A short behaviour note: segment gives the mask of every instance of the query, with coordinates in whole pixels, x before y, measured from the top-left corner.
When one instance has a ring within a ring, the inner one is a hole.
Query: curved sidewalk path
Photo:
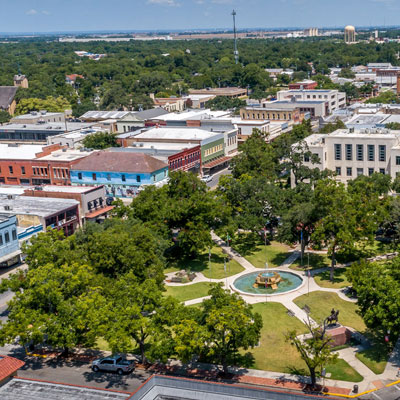
[[[310,271],[310,278],[305,271],[295,271],[290,268],[291,264],[301,255],[299,249],[294,249],[286,260],[277,268],[271,268],[298,274],[303,277],[303,284],[296,290],[292,292],[265,296],[252,296],[239,293],[244,300],[249,304],[253,304],[265,302],[275,302],[280,303],[296,317],[302,322],[306,321],[309,317],[306,312],[295,304],[294,301],[297,297],[316,291],[320,291],[336,293],[342,299],[349,302],[356,302],[356,300],[348,298],[345,294],[342,289],[326,288],[319,286],[313,276],[330,268],[328,267]],[[400,340],[388,362],[384,373],[377,375],[372,371],[363,363],[356,358],[356,352],[362,350],[362,346],[346,348],[338,351],[339,357],[343,359],[358,372],[363,377],[363,381],[358,383],[359,388],[359,392],[375,389],[383,382],[387,383],[396,379],[400,356]],[[186,286],[201,282],[221,282],[225,288],[232,291],[233,282],[239,277],[248,273],[262,271],[253,265],[245,258],[229,246],[222,239],[212,232],[212,238],[214,242],[222,248],[224,252],[241,265],[245,270],[235,275],[221,279],[213,279],[207,278],[201,273],[197,273],[196,277],[192,282],[186,283],[165,283],[170,286]],[[250,376],[278,379],[285,379],[289,381],[303,379],[307,380],[308,378],[295,376],[290,374],[248,369],[245,373]],[[352,389],[355,382],[348,382],[325,379],[324,384],[333,387],[338,387]],[[191,305],[200,303],[209,296],[190,300],[184,302],[185,305]],[[317,322],[310,318],[311,325],[318,326]],[[173,272],[166,275],[168,279],[176,273]]]

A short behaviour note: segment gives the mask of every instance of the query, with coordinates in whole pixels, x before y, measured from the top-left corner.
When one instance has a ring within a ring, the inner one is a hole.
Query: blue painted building
[[[146,185],[162,184],[168,178],[168,165],[156,158],[142,153],[120,152],[108,150],[95,152],[80,160],[71,167],[70,176],[72,185],[104,185],[108,195],[119,197],[129,197],[137,194],[141,186]]]
[[[7,267],[19,262],[21,253],[18,239],[17,230],[17,220],[16,215],[9,215],[0,213],[0,267]]]

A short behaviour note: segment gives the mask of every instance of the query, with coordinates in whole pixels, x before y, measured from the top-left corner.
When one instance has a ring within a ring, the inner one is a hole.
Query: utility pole
[[[238,64],[239,58],[239,53],[237,49],[237,44],[236,27],[236,23],[235,19],[236,15],[236,11],[234,10],[232,11],[233,21],[234,39],[234,52],[235,64]]]

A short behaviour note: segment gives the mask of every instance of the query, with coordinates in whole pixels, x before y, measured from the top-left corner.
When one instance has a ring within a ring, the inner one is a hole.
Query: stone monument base
[[[335,347],[340,346],[347,344],[350,340],[352,335],[352,333],[347,327],[341,326],[339,327],[327,330],[327,334],[331,337],[332,340],[331,347]]]

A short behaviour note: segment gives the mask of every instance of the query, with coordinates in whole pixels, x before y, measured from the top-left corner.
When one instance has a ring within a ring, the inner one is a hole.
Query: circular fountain
[[[242,275],[235,280],[232,285],[232,289],[237,292],[246,295],[258,296],[275,295],[290,292],[296,290],[303,285],[304,282],[302,277],[297,273],[278,270],[271,271],[255,272]]]

